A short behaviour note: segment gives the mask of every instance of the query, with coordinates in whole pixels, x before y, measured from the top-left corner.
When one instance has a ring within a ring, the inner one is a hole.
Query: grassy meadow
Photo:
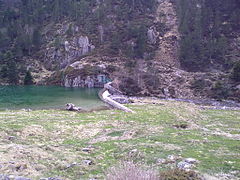
[[[0,111],[0,174],[10,174],[22,176],[33,179],[37,179],[45,177],[57,177],[60,179],[88,179],[93,178],[100,179],[104,179],[106,170],[111,167],[122,161],[132,161],[151,166],[160,171],[166,169],[173,168],[182,158],[195,158],[198,162],[194,169],[202,174],[206,174],[220,178],[225,177],[232,179],[236,179],[240,178],[240,111],[224,110],[212,110],[188,103],[156,100],[152,102],[142,100],[133,104],[128,106],[136,112],[135,114],[127,113],[116,110],[107,110],[85,113],[70,112],[61,110],[46,110],[26,111],[22,110],[14,111]],[[175,162],[164,163],[160,163],[158,159],[167,159],[171,155],[176,158]]]

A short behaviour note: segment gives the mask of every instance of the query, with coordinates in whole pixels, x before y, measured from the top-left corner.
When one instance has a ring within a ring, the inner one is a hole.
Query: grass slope
[[[83,179],[96,178],[103,179],[105,170],[122,160],[131,160],[153,166],[159,169],[164,169],[176,166],[176,163],[157,164],[157,160],[160,158],[166,159],[168,155],[174,155],[180,159],[189,157],[197,159],[199,162],[195,169],[202,173],[212,174],[216,176],[220,174],[230,175],[232,179],[240,178],[240,158],[240,111],[210,110],[202,109],[198,106],[189,103],[162,101],[158,101],[154,104],[138,103],[128,106],[138,113],[134,114],[129,114],[115,110],[110,110],[87,113],[79,113],[56,110],[43,110],[27,112],[25,111],[0,111],[0,174],[10,174],[19,175],[35,179],[42,177],[59,177],[65,179]],[[84,160],[90,160],[94,163],[88,166]]]

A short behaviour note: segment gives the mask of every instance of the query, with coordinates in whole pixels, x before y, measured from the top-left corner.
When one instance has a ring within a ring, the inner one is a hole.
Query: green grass
[[[41,110],[28,112],[22,111],[0,111],[0,157],[4,157],[0,160],[0,164],[13,161],[19,164],[24,163],[28,167],[19,171],[12,170],[11,174],[19,175],[36,179],[40,177],[59,177],[65,179],[87,179],[95,177],[100,179],[104,179],[104,172],[110,167],[123,160],[131,160],[154,166],[160,170],[175,166],[176,164],[170,164],[156,165],[157,159],[162,158],[166,159],[168,155],[174,155],[183,158],[196,158],[199,162],[195,169],[203,173],[217,174],[222,172],[230,174],[234,171],[240,172],[240,161],[239,157],[240,151],[240,131],[240,111],[210,110],[201,110],[198,106],[186,103],[162,101],[163,105],[129,105],[137,114],[130,114],[115,110],[108,110],[89,113],[79,113],[56,110]],[[93,160],[93,165],[87,166],[81,162],[87,159]],[[8,168],[1,168],[0,174],[7,174],[11,172]],[[187,129],[181,128],[176,128],[176,125],[187,124]],[[88,153],[81,150],[89,146],[92,150]],[[77,165],[70,166],[73,162]],[[235,174],[236,179],[240,178]],[[8,138],[11,136],[15,138]]]

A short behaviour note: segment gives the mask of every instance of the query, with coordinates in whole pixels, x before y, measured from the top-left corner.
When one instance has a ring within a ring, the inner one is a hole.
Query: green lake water
[[[103,104],[98,97],[98,93],[99,89],[77,88],[67,88],[56,86],[0,86],[0,110],[13,109],[63,109],[67,103],[72,103],[83,108],[87,110],[98,107],[103,105]]]

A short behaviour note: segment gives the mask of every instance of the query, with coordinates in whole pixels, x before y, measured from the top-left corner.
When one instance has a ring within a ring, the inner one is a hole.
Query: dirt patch
[[[121,130],[121,133],[119,135],[116,133],[118,135],[114,136],[109,135],[112,134],[115,132],[120,132],[119,128],[118,130],[110,130],[102,131],[102,134],[95,138],[90,141],[91,144],[98,143],[98,142],[102,142],[118,140],[124,140],[133,139],[134,137],[137,133],[136,131],[132,130],[129,131]]]
[[[240,134],[233,134],[227,133],[223,131],[214,131],[216,132],[211,132],[212,135],[222,136],[235,140],[240,140]]]
[[[86,126],[83,125],[75,126],[72,132],[73,137],[77,138],[86,139],[91,138],[95,136],[100,132],[102,131],[102,125],[97,124],[97,126],[95,123],[94,125],[90,125]]]
[[[42,126],[38,125],[33,125],[25,127],[22,131],[17,133],[18,137],[19,135],[20,137],[25,139],[32,136],[43,136],[49,133],[49,132],[46,131]]]

